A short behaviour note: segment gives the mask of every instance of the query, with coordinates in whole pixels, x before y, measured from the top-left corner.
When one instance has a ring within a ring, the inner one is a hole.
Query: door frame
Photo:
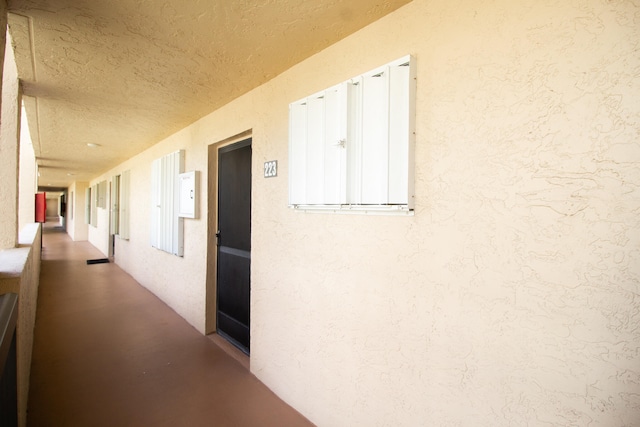
[[[205,334],[211,334],[217,332],[217,323],[216,319],[217,309],[217,253],[216,236],[218,221],[218,150],[224,147],[253,137],[251,129],[209,145],[208,150],[207,193],[207,203],[208,207],[207,224],[207,252],[206,277],[205,308]],[[252,158],[252,172],[253,170],[253,156]]]

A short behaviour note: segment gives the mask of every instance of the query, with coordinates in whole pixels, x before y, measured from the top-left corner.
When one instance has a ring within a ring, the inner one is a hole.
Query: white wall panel
[[[324,181],[324,190],[323,203],[328,204],[338,204],[345,203],[345,180],[346,136],[345,127],[346,123],[344,119],[346,103],[344,91],[340,85],[325,91],[324,100],[324,169],[323,173]]]
[[[162,163],[160,158],[153,161],[151,171],[151,207],[150,230],[150,242],[152,247],[160,248],[160,240],[162,200],[161,188],[162,178],[161,169],[162,171]]]
[[[412,142],[410,125],[412,116],[410,106],[410,66],[391,66],[389,70],[389,128],[388,151],[388,203],[395,204],[408,203],[409,177],[408,168],[413,166],[414,162],[410,161],[409,152]]]
[[[388,135],[389,131],[388,108],[388,72],[385,72],[371,76],[363,77],[362,112],[362,121],[360,125],[362,129],[362,198],[356,202],[362,204],[388,204],[387,184],[388,176]]]
[[[307,134],[306,138],[307,144],[306,169],[306,204],[324,204],[324,173],[325,165],[324,134],[325,130],[324,121],[324,106],[325,108],[324,96],[308,97],[307,104]]]
[[[358,77],[350,80],[347,85],[347,170],[347,177],[346,188],[348,202],[356,203],[362,199],[362,91],[362,77]]]
[[[130,236],[130,170],[122,171],[120,178],[120,214],[119,235],[121,239],[129,240]]]
[[[91,187],[87,187],[85,191],[85,223],[87,224],[91,224],[91,214],[92,210],[91,208],[92,192]]]
[[[289,106],[289,205],[306,204],[306,171],[307,133],[306,129],[307,123],[307,108],[306,101],[302,103],[294,103]]]
[[[120,205],[120,186],[121,184],[120,175],[114,175],[111,180],[111,197],[110,202],[111,206],[110,223],[110,234],[114,235],[119,234],[120,214],[119,203]]]
[[[91,226],[97,227],[98,223],[98,196],[99,198],[98,189],[98,185],[93,185],[91,188],[91,200],[90,211],[91,209],[90,222]]]
[[[151,232],[151,246],[182,257],[184,251],[183,234],[183,219],[178,216],[179,196],[179,174],[183,172],[184,164],[184,150],[179,150],[154,161],[152,165],[152,199]]]

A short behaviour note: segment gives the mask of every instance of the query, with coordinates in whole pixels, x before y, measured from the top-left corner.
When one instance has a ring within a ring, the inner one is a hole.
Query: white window
[[[120,222],[120,215],[119,211],[120,199],[119,195],[120,193],[120,175],[116,175],[112,177],[111,184],[111,195],[110,202],[111,200],[110,230],[110,234],[117,235],[119,234]]]
[[[184,166],[184,150],[179,150],[154,161],[152,165],[152,187],[151,246],[179,256],[183,256],[183,218],[178,216],[179,198],[179,174],[183,172]]]
[[[413,209],[413,148],[415,137],[415,60],[407,56],[377,69],[290,104],[289,131],[289,206],[299,209],[327,209],[337,211],[408,212]]]
[[[91,187],[87,187],[85,191],[85,223],[87,224],[91,224],[91,210],[92,212],[91,205],[92,207],[91,198],[92,196],[91,191]]]
[[[120,238],[126,240],[130,239],[130,170],[122,171],[120,178],[120,186],[119,197],[120,201],[119,210],[119,225],[118,229]]]
[[[130,171],[126,170],[119,175],[112,176],[111,225],[111,234],[118,235],[122,240],[129,240],[129,180]]]
[[[90,225],[97,228],[98,220],[97,216],[98,200],[98,185],[92,185],[90,195],[91,195],[90,208]]]
[[[106,200],[107,202],[107,181],[103,180],[97,184],[97,200],[96,204],[98,208],[106,209],[107,205]]]

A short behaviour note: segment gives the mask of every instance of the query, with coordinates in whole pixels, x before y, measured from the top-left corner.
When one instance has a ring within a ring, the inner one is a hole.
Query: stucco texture
[[[200,201],[206,201],[207,146],[251,128],[253,133],[251,372],[318,426],[631,426],[640,420],[640,191],[640,4],[632,1],[481,1],[417,0],[294,67],[108,173],[131,169],[132,187],[131,240],[117,242],[116,261],[200,330],[204,331],[207,205],[201,204],[201,219],[185,221],[185,257],[179,259],[149,246],[149,187],[151,160],[180,148],[186,149],[186,170],[203,170]],[[408,54],[415,55],[417,68],[415,216],[406,217],[299,213],[287,208],[288,103]],[[278,160],[278,178],[262,179],[263,161]]]
[[[22,126],[26,121],[26,116],[23,109],[21,115],[19,165],[19,187],[18,230],[22,230],[26,226],[35,220],[35,195],[37,192],[37,168],[32,141],[29,134],[27,126]]]
[[[17,345],[17,381],[18,427],[26,426],[30,374],[33,345],[33,333],[35,325],[37,300],[39,283],[41,248],[41,224],[33,223],[24,227],[20,232],[18,241],[19,247],[0,251],[0,294],[11,293],[18,294],[18,318],[16,327]]]
[[[10,39],[5,39],[5,32],[0,38],[0,54],[3,58],[2,86],[1,116],[0,121],[1,125],[0,134],[0,182],[4,183],[0,187],[0,249],[7,249],[16,247],[18,240],[18,202],[19,156],[20,102],[21,98],[20,89],[13,52],[11,48],[6,49],[5,56],[5,43],[10,46]],[[6,14],[3,13],[6,7],[5,3],[0,1],[0,28],[4,28],[1,23],[6,23]]]
[[[86,209],[86,191],[88,184],[84,182],[75,182],[68,188],[68,192],[67,196],[69,201],[67,205],[66,230],[70,237],[75,241],[83,241],[88,240],[88,231],[89,227],[86,223],[85,211]],[[108,253],[108,246],[100,249],[105,253]],[[94,241],[95,246],[97,242]]]

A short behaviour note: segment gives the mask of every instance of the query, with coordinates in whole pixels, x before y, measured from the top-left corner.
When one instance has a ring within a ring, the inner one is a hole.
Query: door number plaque
[[[272,161],[268,161],[264,163],[264,177],[267,178],[272,177],[276,177],[277,175],[277,162],[278,161],[274,160]]]

